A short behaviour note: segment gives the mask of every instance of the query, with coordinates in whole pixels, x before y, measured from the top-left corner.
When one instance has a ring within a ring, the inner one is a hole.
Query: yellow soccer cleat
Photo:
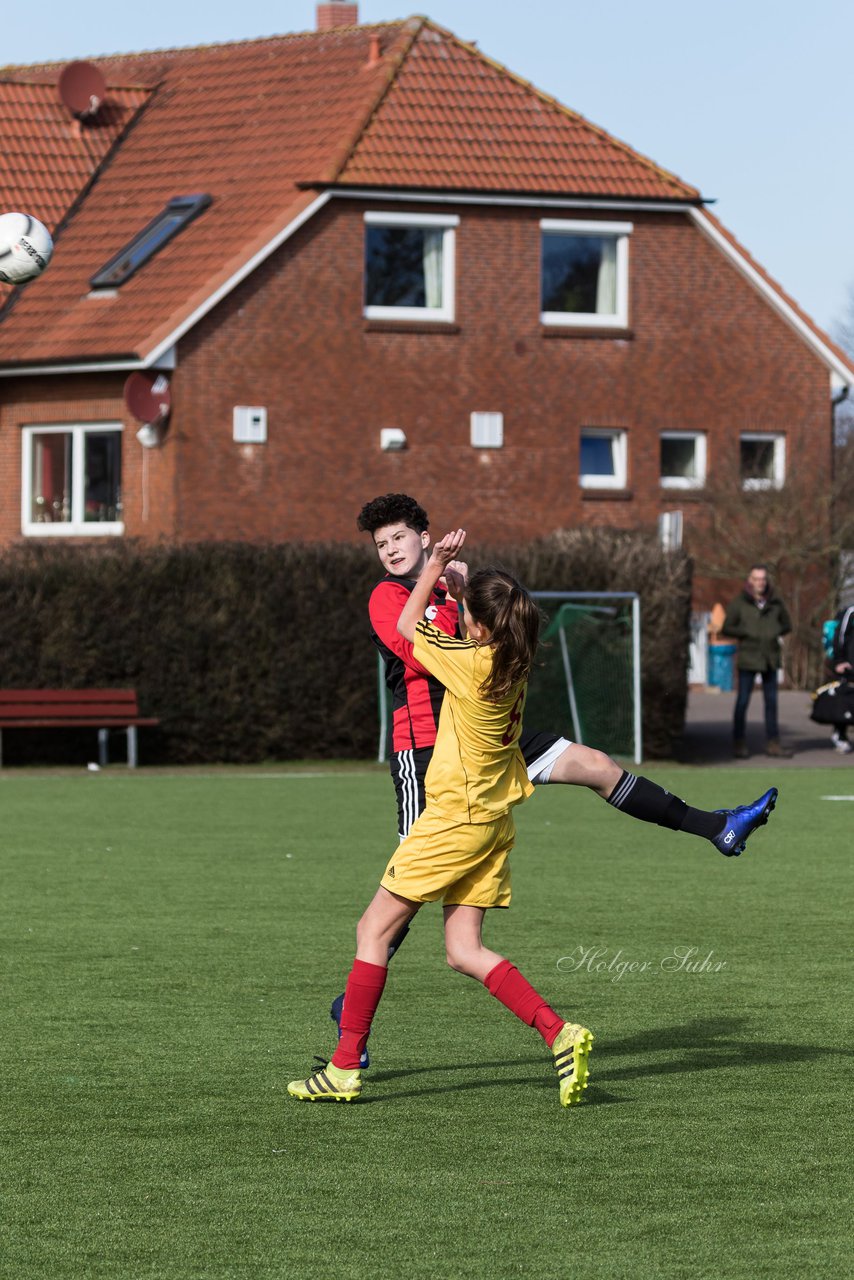
[[[306,1079],[293,1081],[288,1084],[288,1093],[299,1100],[310,1101],[323,1100],[341,1102],[349,1102],[359,1097],[361,1092],[361,1074],[359,1069],[339,1069],[330,1064]]]
[[[565,1023],[552,1045],[555,1067],[559,1076],[560,1105],[567,1107],[580,1103],[583,1099],[583,1091],[587,1088],[588,1070],[587,1059],[592,1047],[594,1037],[588,1029],[578,1024]]]

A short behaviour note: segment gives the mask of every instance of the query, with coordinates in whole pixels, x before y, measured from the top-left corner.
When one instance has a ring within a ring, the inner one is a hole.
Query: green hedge
[[[125,543],[101,549],[28,545],[10,549],[0,559],[0,650],[3,654],[2,688],[135,687],[143,714],[160,717],[160,729],[140,731],[142,763],[255,762],[267,759],[369,757],[377,748],[376,653],[370,641],[365,602],[380,572],[370,546],[212,543],[153,547]],[[643,597],[645,738],[649,753],[666,754],[681,729],[684,710],[690,571],[687,559],[663,556],[653,542],[607,531],[561,533],[525,548],[476,556],[479,563],[498,557],[534,589],[639,590]],[[50,732],[48,741],[34,731],[5,731],[4,756],[8,762],[94,757],[93,733]]]

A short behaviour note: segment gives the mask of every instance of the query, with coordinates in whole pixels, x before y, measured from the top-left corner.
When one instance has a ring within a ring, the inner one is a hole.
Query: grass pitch
[[[854,803],[822,801],[822,795],[854,790],[822,770],[786,771],[777,812],[740,859],[724,859],[703,842],[632,821],[576,788],[544,788],[518,812],[513,908],[488,919],[487,943],[510,957],[558,1009],[596,1034],[587,1103],[564,1112],[544,1045],[476,984],[444,966],[440,910],[425,908],[395,961],[371,1043],[374,1064],[356,1104],[298,1104],[284,1090],[333,1044],[328,1008],[350,965],[355,921],[394,846],[394,797],[385,771],[128,775],[119,769],[93,776],[6,775],[2,778],[3,986],[2,1018],[3,1206],[0,1275],[10,1278],[176,1280],[192,1277],[384,1280],[577,1276],[605,1280],[733,1280],[850,1274],[845,1197],[850,1146],[850,989],[846,983]],[[711,808],[751,799],[776,779],[772,771],[648,770],[692,803]]]

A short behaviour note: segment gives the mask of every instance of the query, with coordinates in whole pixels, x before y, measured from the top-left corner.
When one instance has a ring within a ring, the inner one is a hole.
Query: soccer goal
[[[547,617],[536,667],[530,681],[525,717],[527,727],[559,732],[574,741],[642,763],[642,737],[640,658],[640,599],[637,593],[536,592],[531,593]],[[382,660],[378,656],[379,733],[378,761],[387,760],[391,739],[391,709]]]

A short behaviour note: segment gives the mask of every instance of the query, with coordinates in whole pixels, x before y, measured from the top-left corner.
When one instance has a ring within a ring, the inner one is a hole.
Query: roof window
[[[212,203],[212,197],[206,193],[172,198],[156,217],[97,273],[91,277],[90,284],[94,289],[115,287],[123,284],[181,230]]]

